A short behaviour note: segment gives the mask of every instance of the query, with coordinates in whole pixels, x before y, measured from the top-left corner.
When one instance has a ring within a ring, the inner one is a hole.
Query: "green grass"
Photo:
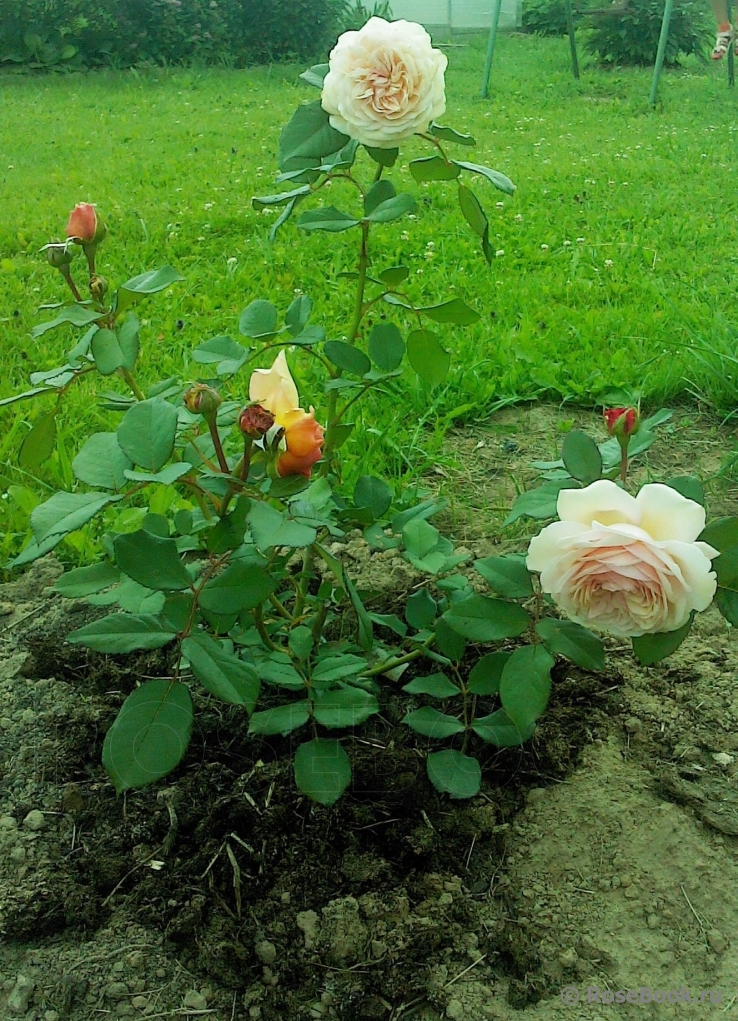
[[[704,331],[716,351],[731,351],[730,313],[735,285],[735,141],[725,69],[689,63],[686,70],[664,74],[658,111],[647,108],[650,70],[584,71],[579,83],[571,79],[566,41],[514,36],[499,39],[488,100],[479,99],[485,40],[449,48],[446,122],[477,137],[478,148],[457,153],[507,173],[519,187],[509,199],[476,178],[473,186],[489,213],[492,247],[500,253],[488,267],[459,213],[453,184],[415,186],[406,170],[390,173],[396,185],[421,194],[418,216],[376,230],[371,241],[376,268],[404,262],[411,267],[410,293],[422,304],[457,295],[481,311],[483,322],[471,328],[438,327],[454,361],[448,383],[429,396],[409,372],[392,395],[369,399],[360,415],[359,443],[346,446],[349,474],[361,469],[416,476],[437,454],[444,432],[454,420],[483,420],[501,402],[539,396],[591,405],[612,386],[638,389],[652,405],[695,390],[724,407],[737,391],[707,366],[694,359],[687,345]],[[59,365],[72,342],[71,329],[30,340],[38,304],[59,299],[62,281],[37,254],[40,246],[63,232],[69,210],[76,201],[96,201],[112,231],[101,252],[101,269],[113,282],[168,262],[179,269],[187,281],[140,307],[146,326],[139,376],[145,381],[174,374],[198,376],[188,352],[201,341],[222,332],[236,335],[237,314],[254,298],[267,297],[284,311],[298,288],[315,300],[314,318],[336,339],[346,332],[352,286],[336,275],[356,263],[355,235],[304,236],[290,222],[271,245],[266,236],[274,215],[252,211],[250,196],[272,192],[279,130],[298,102],[317,94],[297,81],[296,65],[241,71],[175,71],[0,78],[0,189],[0,348],[3,364],[0,398],[24,387],[30,371]],[[41,484],[56,485],[69,475],[64,465],[91,427],[114,427],[82,388],[71,394],[60,422],[64,448],[40,472]],[[1,410],[0,470],[4,484],[24,482],[15,465],[18,442],[41,407],[28,403]],[[299,373],[303,400],[319,407],[322,399],[310,366]],[[354,197],[335,184],[330,199],[347,207]],[[421,142],[408,146],[406,157],[428,154]],[[5,528],[23,528],[24,514],[18,510]]]

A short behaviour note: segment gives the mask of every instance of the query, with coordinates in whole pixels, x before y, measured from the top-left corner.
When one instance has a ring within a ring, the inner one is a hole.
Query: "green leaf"
[[[193,581],[181,561],[175,539],[160,537],[143,528],[135,532],[119,534],[113,539],[113,544],[117,566],[128,576],[147,588],[160,591],[189,589]]]
[[[421,630],[431,627],[436,616],[438,607],[435,600],[426,588],[422,588],[408,597],[405,610],[405,617],[409,625],[416,630]]]
[[[691,500],[704,507],[705,505],[705,494],[704,489],[699,479],[693,476],[680,476],[667,481],[666,484],[686,498]]]
[[[401,193],[390,198],[382,202],[373,209],[371,213],[365,215],[364,219],[376,223],[384,223],[393,221],[408,213],[412,212],[416,205],[414,197],[408,193]]]
[[[443,141],[455,142],[465,146],[472,146],[476,145],[476,140],[470,134],[462,134],[454,130],[453,128],[432,123],[428,129],[431,134]]]
[[[459,201],[463,215],[474,232],[482,238],[488,229],[488,223],[487,218],[480,204],[470,189],[460,184],[458,189]]]
[[[336,208],[330,206],[307,211],[302,214],[297,223],[298,227],[308,231],[319,230],[330,232],[341,232],[358,225],[360,221]]]
[[[253,209],[260,209],[265,207],[285,205],[298,197],[309,195],[312,191],[310,184],[305,184],[288,191],[265,196],[254,196],[251,201]]]
[[[53,590],[68,598],[79,598],[99,592],[117,583],[120,579],[120,573],[113,565],[105,560],[95,564],[71,570],[62,575],[53,586]]]
[[[378,712],[379,706],[376,697],[368,692],[356,687],[349,687],[319,694],[314,701],[314,716],[317,723],[328,728],[339,728],[356,726]]]
[[[393,184],[388,179],[380,179],[371,186],[364,197],[364,215],[367,216],[377,208],[382,203],[396,196],[396,190]]]
[[[21,468],[32,471],[38,469],[51,455],[55,449],[57,433],[56,422],[56,409],[38,417],[22,442],[19,452],[18,461]]]
[[[533,588],[531,576],[526,566],[525,557],[518,555],[494,556],[476,560],[473,566],[485,580],[493,591],[504,597],[513,599],[530,597],[533,593]]]
[[[490,696],[498,693],[503,670],[505,665],[510,657],[510,653],[502,651],[488,654],[480,658],[470,672],[468,682],[468,689],[472,694],[480,696]]]
[[[310,628],[304,625],[300,625],[291,629],[288,638],[289,648],[296,658],[302,662],[306,661],[313,649],[314,641],[312,633]]]
[[[465,728],[463,723],[455,717],[445,714],[430,706],[426,706],[420,709],[412,711],[406,714],[402,721],[414,731],[430,738],[443,739],[463,732]]]
[[[407,625],[395,614],[382,614],[372,612],[369,616],[373,622],[383,627],[387,627],[399,636],[404,638],[407,634]]]
[[[271,302],[261,299],[257,299],[249,304],[240,315],[239,324],[239,333],[253,339],[271,336],[276,332],[277,316],[277,309]]]
[[[435,634],[436,646],[441,653],[456,663],[461,660],[465,654],[467,645],[466,640],[451,628],[442,616],[435,621],[433,626]]]
[[[127,480],[125,470],[131,468],[131,462],[121,449],[116,433],[94,433],[86,442],[72,462],[72,470],[79,480],[90,486],[119,491],[124,487]]]
[[[173,267],[166,266],[156,270],[147,271],[132,278],[120,287],[116,295],[116,310],[119,314],[128,308],[140,297],[157,293],[184,279]]]
[[[404,266],[394,266],[386,269],[378,274],[378,279],[383,283],[390,287],[396,287],[409,277],[409,269]]]
[[[269,683],[292,690],[303,690],[306,685],[305,678],[295,669],[286,653],[274,652],[267,658],[260,659],[256,668],[261,679]]]
[[[499,747],[514,747],[523,743],[531,737],[535,731],[535,722],[530,722],[523,730],[503,709],[499,709],[491,714],[474,719],[470,728],[483,740]]]
[[[129,481],[159,483],[167,487],[192,470],[192,466],[187,462],[177,462],[166,465],[160,472],[141,472],[125,469],[124,474]]]
[[[371,358],[380,368],[386,371],[393,371],[398,368],[402,361],[405,351],[405,344],[399,329],[393,322],[382,322],[373,326],[368,341],[368,351]]]
[[[498,190],[510,195],[514,194],[516,187],[510,179],[501,173],[485,166],[473,163],[461,161],[453,161],[456,167],[485,176]]]
[[[659,662],[674,652],[688,636],[692,623],[692,618],[687,623],[677,630],[640,636],[632,638],[632,646],[635,655],[642,666],[649,666]]]
[[[479,313],[469,307],[458,297],[441,304],[422,308],[417,310],[438,323],[449,323],[459,325],[471,325],[480,321],[481,317]]]
[[[375,520],[382,518],[392,504],[393,493],[389,486],[381,479],[368,475],[361,475],[357,481],[353,493],[353,499],[356,506],[360,508],[365,508],[369,510]]]
[[[603,670],[605,666],[605,650],[602,641],[593,633],[579,624],[572,621],[545,618],[536,625],[536,632],[543,643],[551,653],[564,656],[585,670]]]
[[[126,358],[121,348],[116,332],[107,328],[99,328],[91,340],[91,351],[98,371],[105,376],[115,373],[118,369],[126,364]]]
[[[263,566],[236,560],[229,565],[223,572],[206,582],[201,591],[199,602],[204,609],[217,613],[237,612],[253,609],[262,603],[277,588],[277,582]]]
[[[104,317],[104,312],[92,309],[80,304],[74,304],[64,308],[54,319],[32,327],[31,336],[35,339],[60,325],[69,324],[80,327],[88,326]]]
[[[399,155],[399,148],[377,148],[364,145],[364,148],[373,160],[381,166],[387,168],[391,168],[396,162]]]
[[[42,387],[37,387],[32,389],[0,400],[0,407],[7,406],[17,402],[30,399],[40,394],[52,392],[49,387],[44,386]]]
[[[350,598],[353,608],[357,615],[358,627],[357,641],[359,645],[365,652],[369,652],[373,645],[373,631],[371,619],[353,583],[346,572],[343,572],[343,585]]]
[[[347,343],[340,341],[329,341],[324,346],[324,353],[331,362],[342,370],[363,377],[371,368],[370,360],[361,350]]]
[[[295,169],[295,160],[302,160],[307,164],[340,151],[351,139],[331,127],[328,114],[323,110],[320,99],[312,103],[299,106],[288,123],[282,130],[280,137],[278,158],[280,170]]]
[[[30,516],[30,523],[37,542],[42,543],[45,539],[55,536],[62,537],[80,528],[90,520],[109,503],[119,499],[108,494],[95,493],[74,493],[58,492],[45,502],[35,507]]]
[[[546,482],[540,486],[522,493],[514,502],[510,513],[503,523],[503,527],[510,525],[521,517],[530,517],[537,520],[541,520],[555,517],[557,513],[557,502],[559,493],[564,489],[571,488],[580,488],[577,483],[567,479]]]
[[[709,523],[699,536],[698,540],[707,543],[722,553],[738,545],[738,517],[733,516],[717,519]]]
[[[424,330],[415,330],[408,335],[407,346],[407,353],[410,364],[418,376],[432,388],[437,386],[444,381],[449,371],[451,360],[449,353],[444,350],[438,338],[434,333]]]
[[[254,542],[261,552],[276,546],[298,547],[309,546],[315,541],[317,533],[314,528],[301,524],[290,519],[287,513],[281,513],[267,503],[257,502],[252,507],[248,515],[248,519]]]
[[[126,413],[117,430],[117,436],[120,447],[133,463],[151,472],[158,472],[171,456],[174,446],[178,417],[176,408],[160,397],[155,397],[133,404]]]
[[[346,752],[337,740],[317,738],[300,745],[295,754],[294,767],[295,779],[298,789],[311,800],[326,806],[334,804],[351,783],[351,766]]]
[[[527,732],[544,710],[548,702],[551,684],[550,671],[554,664],[554,658],[540,645],[529,645],[518,648],[514,651],[504,666],[500,683],[500,696],[503,708],[509,716],[522,732]]]
[[[192,353],[193,360],[200,364],[217,364],[217,375],[227,375],[237,372],[249,358],[249,350],[242,345],[227,336],[216,336],[198,346]]]
[[[309,320],[312,309],[312,300],[306,295],[299,295],[292,302],[289,307],[285,316],[285,322],[288,329],[293,337],[298,337],[303,331]]]
[[[259,734],[266,735],[287,734],[302,726],[308,721],[310,714],[310,702],[302,701],[276,707],[272,709],[253,713],[250,720],[249,729],[249,734]]]
[[[138,650],[151,650],[161,648],[176,637],[176,632],[163,624],[156,616],[145,614],[137,615],[126,613],[114,613],[84,626],[70,633],[67,640],[73,644],[80,644],[97,652],[113,654],[123,654]]]
[[[582,482],[585,486],[600,479],[602,472],[602,459],[596,443],[588,434],[581,430],[574,430],[568,433],[564,441],[562,451],[562,458],[566,469],[573,478]]]
[[[444,618],[451,628],[470,641],[481,642],[488,642],[520,636],[530,625],[530,617],[524,609],[516,604],[475,594],[467,597],[452,605],[450,609],[444,614]]]
[[[130,789],[140,788],[161,778],[173,770],[183,758],[191,737],[193,722],[192,702],[186,685],[172,680],[153,680],[144,684],[127,697],[116,719],[106,735],[103,747],[103,764],[118,794]]]
[[[407,684],[403,686],[403,690],[411,694],[424,694],[438,698],[446,698],[461,694],[461,689],[447,678],[442,672],[415,678]]]
[[[481,786],[481,767],[477,760],[458,751],[449,749],[428,754],[426,761],[427,776],[438,792],[449,794],[453,799],[468,799],[478,794]]]
[[[460,172],[459,167],[439,156],[434,156],[417,159],[410,162],[409,168],[414,179],[418,183],[433,181],[445,181],[452,180],[458,177]]]
[[[252,713],[258,698],[260,687],[259,677],[254,667],[224,649],[222,645],[205,632],[199,632],[186,637],[182,643],[182,653],[187,659],[195,676],[206,689],[224,702],[245,707],[248,713]]]
[[[299,78],[312,85],[322,89],[325,77],[329,70],[330,66],[327,62],[322,64],[314,65],[299,75]]]

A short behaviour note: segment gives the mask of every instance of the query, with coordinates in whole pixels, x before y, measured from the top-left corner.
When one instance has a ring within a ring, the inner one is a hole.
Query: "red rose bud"
[[[98,216],[95,206],[90,203],[78,203],[70,215],[67,227],[67,236],[82,244],[99,244],[105,237],[107,233],[107,228],[103,220]]]
[[[280,477],[298,474],[310,477],[312,466],[321,459],[324,431],[315,419],[313,408],[308,412],[298,408],[288,413],[283,417],[285,443],[288,449],[277,458],[277,472]]]
[[[185,393],[183,399],[188,410],[194,414],[200,414],[207,420],[214,420],[222,401],[220,394],[211,387],[205,384],[196,384]]]
[[[620,438],[627,438],[637,432],[640,422],[639,410],[631,407],[627,408],[619,407],[621,408],[604,409],[603,415],[608,435]]]
[[[265,409],[260,404],[254,404],[243,409],[239,417],[239,427],[242,433],[254,440],[262,438],[275,424],[275,418],[273,414]]]

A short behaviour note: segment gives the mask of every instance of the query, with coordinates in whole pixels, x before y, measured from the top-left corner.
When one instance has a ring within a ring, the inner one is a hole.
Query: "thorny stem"
[[[217,423],[215,417],[206,420],[208,425],[221,471],[226,474],[231,474],[222,446],[217,427]]]
[[[68,265],[59,267],[60,272],[68,285],[76,301],[81,303],[83,300],[77,287],[71,275],[70,267]]]
[[[139,401],[143,401],[146,400],[145,394],[141,390],[131,372],[126,367],[120,367],[118,370],[121,376]]]
[[[303,613],[307,597],[307,590],[310,578],[313,573],[316,553],[314,543],[303,550],[303,563],[297,595],[293,611],[293,617],[297,620]]]
[[[314,644],[317,644],[321,636],[328,612],[328,604],[325,600],[321,603],[311,628],[311,632]]]
[[[269,597],[269,600],[271,604],[279,615],[291,623],[295,622],[293,616],[287,611],[283,605],[275,595],[272,592]]]
[[[272,651],[278,651],[278,648],[272,640],[266,630],[263,617],[262,605],[258,605],[253,612],[255,625],[264,645]]]

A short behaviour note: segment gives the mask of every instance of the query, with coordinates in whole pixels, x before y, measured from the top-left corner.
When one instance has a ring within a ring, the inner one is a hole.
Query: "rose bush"
[[[540,573],[541,587],[573,621],[620,636],[633,637],[676,630],[686,624],[692,612],[708,608],[716,591],[716,576],[710,564],[719,551],[697,539],[705,526],[705,509],[664,484],[646,484],[634,498],[610,480],[599,480],[583,489],[563,489],[559,495],[557,509],[560,520],[545,527],[530,543],[527,559],[527,569]]]
[[[376,148],[394,148],[414,134],[425,132],[431,123],[446,110],[444,75],[448,57],[432,46],[430,36],[420,25],[402,20],[391,23],[373,16],[360,31],[350,31],[343,34],[330,54],[329,71],[323,82],[322,107],[329,114],[332,127],[365,145]]]

